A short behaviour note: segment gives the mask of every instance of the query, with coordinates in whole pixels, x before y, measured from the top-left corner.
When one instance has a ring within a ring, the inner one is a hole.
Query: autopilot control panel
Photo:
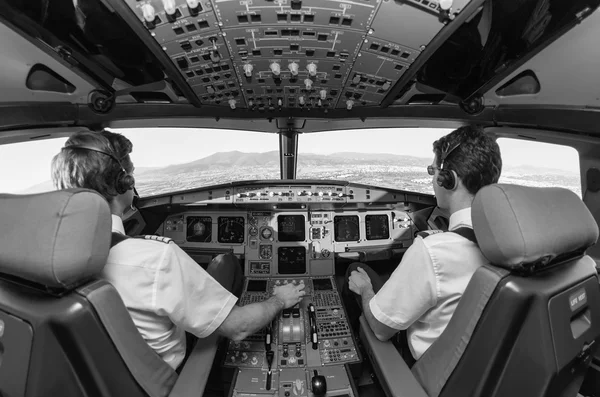
[[[239,305],[245,305],[269,299],[275,287],[287,284],[304,285],[305,296],[300,303],[293,307],[282,311],[267,328],[263,329],[241,342],[229,341],[228,349],[223,362],[224,367],[237,367],[237,375],[233,387],[233,396],[270,395],[285,397],[294,396],[342,396],[354,396],[348,372],[344,364],[359,363],[361,359],[338,289],[332,277],[317,277],[255,278],[251,277],[246,280],[244,289]]]

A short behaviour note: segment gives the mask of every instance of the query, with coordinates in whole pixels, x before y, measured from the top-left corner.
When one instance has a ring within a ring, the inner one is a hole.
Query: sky
[[[189,162],[208,156],[214,153],[237,150],[244,152],[265,152],[279,149],[278,135],[244,131],[196,129],[168,129],[164,128],[150,129],[112,129],[112,131],[124,134],[134,143],[134,149],[131,157],[136,167],[158,167]],[[399,129],[373,129],[367,133],[363,130],[339,131],[303,134],[299,136],[299,154],[308,153],[328,154],[338,152],[386,153],[432,158],[432,142],[451,131],[446,129],[397,128]],[[50,166],[52,158],[64,144],[65,138],[6,145],[0,145],[0,192],[15,193],[40,183],[50,180]],[[530,165],[555,168],[575,172],[579,171],[578,154],[573,148],[534,142],[502,138],[498,140],[505,165]]]

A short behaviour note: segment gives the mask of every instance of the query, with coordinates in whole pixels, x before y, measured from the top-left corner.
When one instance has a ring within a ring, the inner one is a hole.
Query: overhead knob
[[[273,74],[273,75],[278,76],[280,75],[280,67],[279,63],[273,62],[272,64],[271,62],[270,68]]]
[[[453,0],[440,0],[439,3],[440,8],[445,11],[449,11],[452,6],[453,2]]]
[[[327,96],[327,90],[323,89],[320,92],[320,98],[323,100],[325,100]]]
[[[390,88],[391,84],[391,82],[389,81],[387,81],[383,84],[382,89],[383,90],[388,90]]]
[[[354,103],[354,101],[352,100],[347,100],[346,102],[346,106],[347,110],[352,110]]]
[[[311,63],[307,65],[307,69],[309,73],[310,76],[316,76],[317,72],[317,65],[313,63]]]
[[[312,80],[311,80],[307,78],[307,79],[304,80],[305,85],[307,90],[310,90],[312,88],[312,84],[313,84]]]
[[[199,0],[186,0],[187,4],[190,9],[197,9],[200,4],[199,5]]]
[[[166,13],[166,14],[171,16],[175,15],[176,11],[176,4],[175,0],[162,0],[163,2],[163,6]]]
[[[252,77],[253,65],[249,63],[243,66],[244,72],[247,78],[248,77]]]
[[[144,19],[146,22],[151,23],[155,21],[156,15],[154,7],[150,4],[143,4],[141,8]]]
[[[353,78],[352,83],[356,84],[360,83],[361,80],[361,76],[358,74],[356,74]]]
[[[281,107],[282,107],[282,105],[283,103],[281,98],[279,98],[278,101],[278,106]]]
[[[299,99],[299,101],[300,105],[304,105],[305,104],[305,100],[304,96],[300,96]]]
[[[230,106],[230,107],[232,110],[236,108],[236,102],[238,102],[234,99],[230,99],[228,102]]]
[[[293,62],[289,64],[288,67],[292,76],[297,76],[298,74],[299,69],[299,65],[295,62]]]

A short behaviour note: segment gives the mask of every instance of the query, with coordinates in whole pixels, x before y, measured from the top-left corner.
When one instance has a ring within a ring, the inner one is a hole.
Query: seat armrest
[[[219,335],[216,332],[205,338],[198,339],[194,348],[184,366],[174,386],[168,397],[193,397],[202,396],[211,371],[217,350],[219,339]]]
[[[382,342],[375,336],[363,315],[360,318],[360,338],[369,357],[377,377],[379,379],[381,386],[388,397],[428,397],[422,386],[418,382],[395,347],[390,341]]]

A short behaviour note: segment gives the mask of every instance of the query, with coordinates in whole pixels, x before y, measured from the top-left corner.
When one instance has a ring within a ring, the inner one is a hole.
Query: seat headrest
[[[560,255],[582,252],[598,240],[598,226],[590,212],[581,199],[572,191],[561,188],[539,188],[502,184],[495,184],[484,187],[477,193],[472,205],[472,214],[473,228],[482,253],[494,265],[513,270],[530,271],[531,264],[538,268],[543,267]]]
[[[105,265],[110,247],[111,233],[111,215],[107,201],[96,192],[84,189],[69,189],[39,194],[25,195],[0,194],[0,273],[11,275],[53,288],[69,288],[100,272]]]

